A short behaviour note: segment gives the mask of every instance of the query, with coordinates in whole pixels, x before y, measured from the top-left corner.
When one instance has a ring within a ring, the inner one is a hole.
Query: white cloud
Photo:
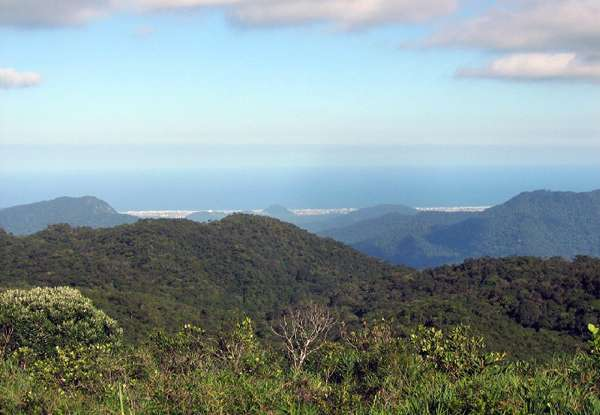
[[[67,26],[83,24],[93,19],[105,15],[111,11],[114,5],[111,0],[0,0],[0,26],[8,26],[26,28]]]
[[[476,17],[464,19],[430,37],[426,43],[431,46],[467,48],[504,54],[483,67],[460,69],[457,74],[464,77],[484,77],[510,79],[568,79],[597,80],[600,51],[600,0],[496,0],[493,6]],[[83,24],[91,20],[116,13],[148,13],[166,10],[194,10],[217,9],[235,23],[248,26],[283,25],[298,25],[310,23],[325,23],[341,29],[351,29],[383,24],[399,24],[423,22],[439,16],[448,15],[457,10],[459,0],[52,0],[0,0],[0,26],[31,27],[65,26]],[[143,28],[135,31],[140,36],[149,34],[151,30]]]
[[[580,60],[575,53],[556,53],[552,54],[542,53],[517,53],[502,57],[493,61],[485,67],[472,69],[461,69],[456,73],[460,77],[492,78],[514,80],[585,80],[600,81],[600,62],[588,62]]]
[[[294,24],[317,22],[329,22],[343,28],[350,28],[380,24],[397,23],[409,23],[420,22],[453,12],[457,6],[456,0],[333,0],[326,1],[320,0],[260,0],[239,3],[232,11],[233,17],[243,23],[250,25],[271,25]]]
[[[457,75],[463,77],[478,77],[523,80],[554,79],[598,80],[600,76],[600,68],[597,57],[600,56],[600,0],[497,0],[496,6],[482,15],[469,19],[450,28],[443,30],[429,38],[426,43],[430,46],[468,48],[505,54],[481,68],[469,68],[458,70]]]
[[[467,47],[498,50],[550,52],[548,51],[576,51],[581,52],[600,51],[600,0],[522,0],[518,2],[506,0],[498,1],[504,8],[494,8],[485,14],[469,20],[434,35],[428,43],[432,45]]]
[[[30,87],[38,85],[41,81],[41,77],[38,73],[32,72],[19,72],[14,69],[10,68],[0,68],[0,89],[10,89],[23,88]]]
[[[410,23],[422,21],[451,13],[457,8],[457,0],[54,0],[0,0],[0,26],[31,27],[64,26],[82,24],[92,19],[108,15],[114,12],[140,12],[185,9],[221,8],[228,17],[234,21],[246,25],[291,25],[316,22],[325,22],[344,28],[387,23]]]
[[[249,0],[128,0],[129,6],[132,6],[147,10],[166,9],[193,8],[216,7],[241,4]]]

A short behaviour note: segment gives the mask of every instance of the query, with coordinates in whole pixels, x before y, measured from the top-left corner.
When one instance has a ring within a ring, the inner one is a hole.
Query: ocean
[[[209,168],[96,172],[91,171],[0,174],[0,206],[5,207],[63,196],[93,195],[106,201],[118,210],[148,210],[259,209],[275,203],[291,208],[315,208],[364,207],[384,203],[395,203],[418,207],[437,206],[484,206],[498,204],[521,192],[541,189],[571,191],[588,191],[600,188],[600,166],[535,166],[488,167],[363,167],[257,168]]]

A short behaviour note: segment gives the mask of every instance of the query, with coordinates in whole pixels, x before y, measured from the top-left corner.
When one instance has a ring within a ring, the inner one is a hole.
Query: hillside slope
[[[322,234],[352,245],[360,251],[392,262],[405,264],[419,268],[459,262],[471,257],[534,256],[548,257],[555,256],[572,257],[578,255],[600,256],[600,191],[583,193],[537,191],[523,193],[504,203],[480,213],[446,213],[424,212],[413,216],[399,215],[387,215],[367,221],[362,221],[351,226],[325,231]]]
[[[107,227],[136,222],[136,217],[117,213],[108,203],[91,196],[86,196],[77,198],[67,197],[62,197],[52,200],[0,209],[0,228],[16,235],[32,234],[44,229],[49,225],[65,223],[74,226],[87,226],[95,228]]]
[[[409,215],[393,213],[367,220],[361,221],[349,226],[325,230],[319,233],[320,235],[330,237],[348,244],[362,252],[397,264],[406,264],[418,268],[441,265],[455,260],[455,253],[441,245],[435,245],[429,242],[426,238],[431,232],[462,221],[473,216],[473,213],[421,212],[415,215]]]
[[[332,240],[323,239],[285,223],[266,217],[246,215],[232,215],[222,221],[204,224],[183,220],[145,220],[131,225],[99,230],[54,226],[35,235],[19,238],[3,234],[0,255],[1,282],[10,285],[72,285],[80,287],[124,324],[132,326],[129,332],[137,332],[151,326],[171,327],[191,321],[215,326],[233,312],[241,310],[263,320],[271,313],[278,311],[290,304],[308,298],[336,304],[342,309],[348,310],[367,303],[368,285],[405,270],[386,265]]]
[[[523,193],[501,205],[491,208],[477,216],[436,231],[428,236],[428,240],[435,244],[441,244],[455,251],[459,257],[488,255],[493,256],[525,255],[548,256],[600,255],[600,190],[585,193],[539,191]]]

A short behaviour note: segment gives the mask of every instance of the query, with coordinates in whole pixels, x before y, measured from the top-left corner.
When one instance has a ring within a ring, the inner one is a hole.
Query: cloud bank
[[[41,76],[34,72],[19,72],[14,69],[10,68],[0,68],[0,89],[12,89],[32,87],[37,85],[41,83]]]
[[[594,81],[598,80],[598,62],[600,58],[600,0],[496,0],[492,5],[474,17],[461,17],[456,13],[454,23],[431,36],[425,43],[432,47],[472,49],[500,55],[478,68],[463,68],[457,71],[457,76],[493,78],[508,80],[545,80],[564,79]],[[426,22],[437,17],[450,15],[458,11],[459,0],[52,0],[0,0],[0,26],[24,28],[58,27],[84,24],[92,20],[118,13],[148,13],[173,10],[219,10],[233,23],[249,27],[298,25],[320,23],[344,30],[358,29],[386,24],[405,24]]]
[[[16,27],[21,28],[32,28],[53,27],[70,26],[83,24],[93,19],[108,15],[115,7],[113,0],[57,0],[53,1],[45,0],[0,0],[0,26]]]
[[[430,39],[430,43],[434,45],[471,47],[498,50],[522,50],[533,51],[570,50],[582,52],[600,51],[600,0],[524,0],[516,1],[500,0],[498,3],[506,7],[491,9],[485,14],[466,21],[439,33]]]
[[[268,25],[297,24],[319,22],[327,22],[343,28],[351,28],[381,24],[422,22],[440,16],[452,13],[457,7],[456,0],[331,0],[327,1],[319,0],[262,0],[241,2],[232,11],[232,16],[237,20],[247,25]]]
[[[506,54],[480,69],[462,69],[458,71],[458,76],[472,76],[505,79],[559,79],[592,80],[598,79],[598,66],[597,61],[600,54],[600,0],[498,0],[498,5],[482,15],[473,18],[441,31],[430,38],[426,43],[430,46],[468,48]]]
[[[54,1],[42,0],[2,0],[0,4],[0,25],[27,28],[77,25],[116,12],[147,12],[169,10],[220,8],[234,22],[249,26],[280,25],[293,25],[309,23],[329,23],[339,27],[350,28],[389,23],[414,23],[451,13],[457,9],[457,0],[58,0]]]

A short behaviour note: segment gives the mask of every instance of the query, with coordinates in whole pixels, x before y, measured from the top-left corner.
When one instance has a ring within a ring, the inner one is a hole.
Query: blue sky
[[[57,9],[45,11],[41,0],[7,0],[0,9],[0,49],[0,170],[59,169],[72,162],[79,168],[123,168],[134,163],[146,166],[176,167],[180,161],[229,165],[293,162],[329,164],[339,148],[344,164],[405,164],[411,159],[398,154],[413,154],[422,164],[445,162],[450,164],[515,163],[544,163],[593,164],[600,151],[600,28],[588,21],[600,16],[600,7],[592,0],[508,1],[476,1],[428,0],[429,9],[409,8],[411,1],[331,0],[327,9],[312,0],[247,0],[206,2],[202,0],[168,0],[121,2],[59,0]],[[543,18],[554,23],[540,38],[536,25],[547,28]],[[557,23],[557,13],[569,10],[564,20]],[[581,30],[576,37],[569,30],[576,23]],[[77,9],[84,3],[91,3],[84,11]],[[112,156],[122,150],[127,157]]]

